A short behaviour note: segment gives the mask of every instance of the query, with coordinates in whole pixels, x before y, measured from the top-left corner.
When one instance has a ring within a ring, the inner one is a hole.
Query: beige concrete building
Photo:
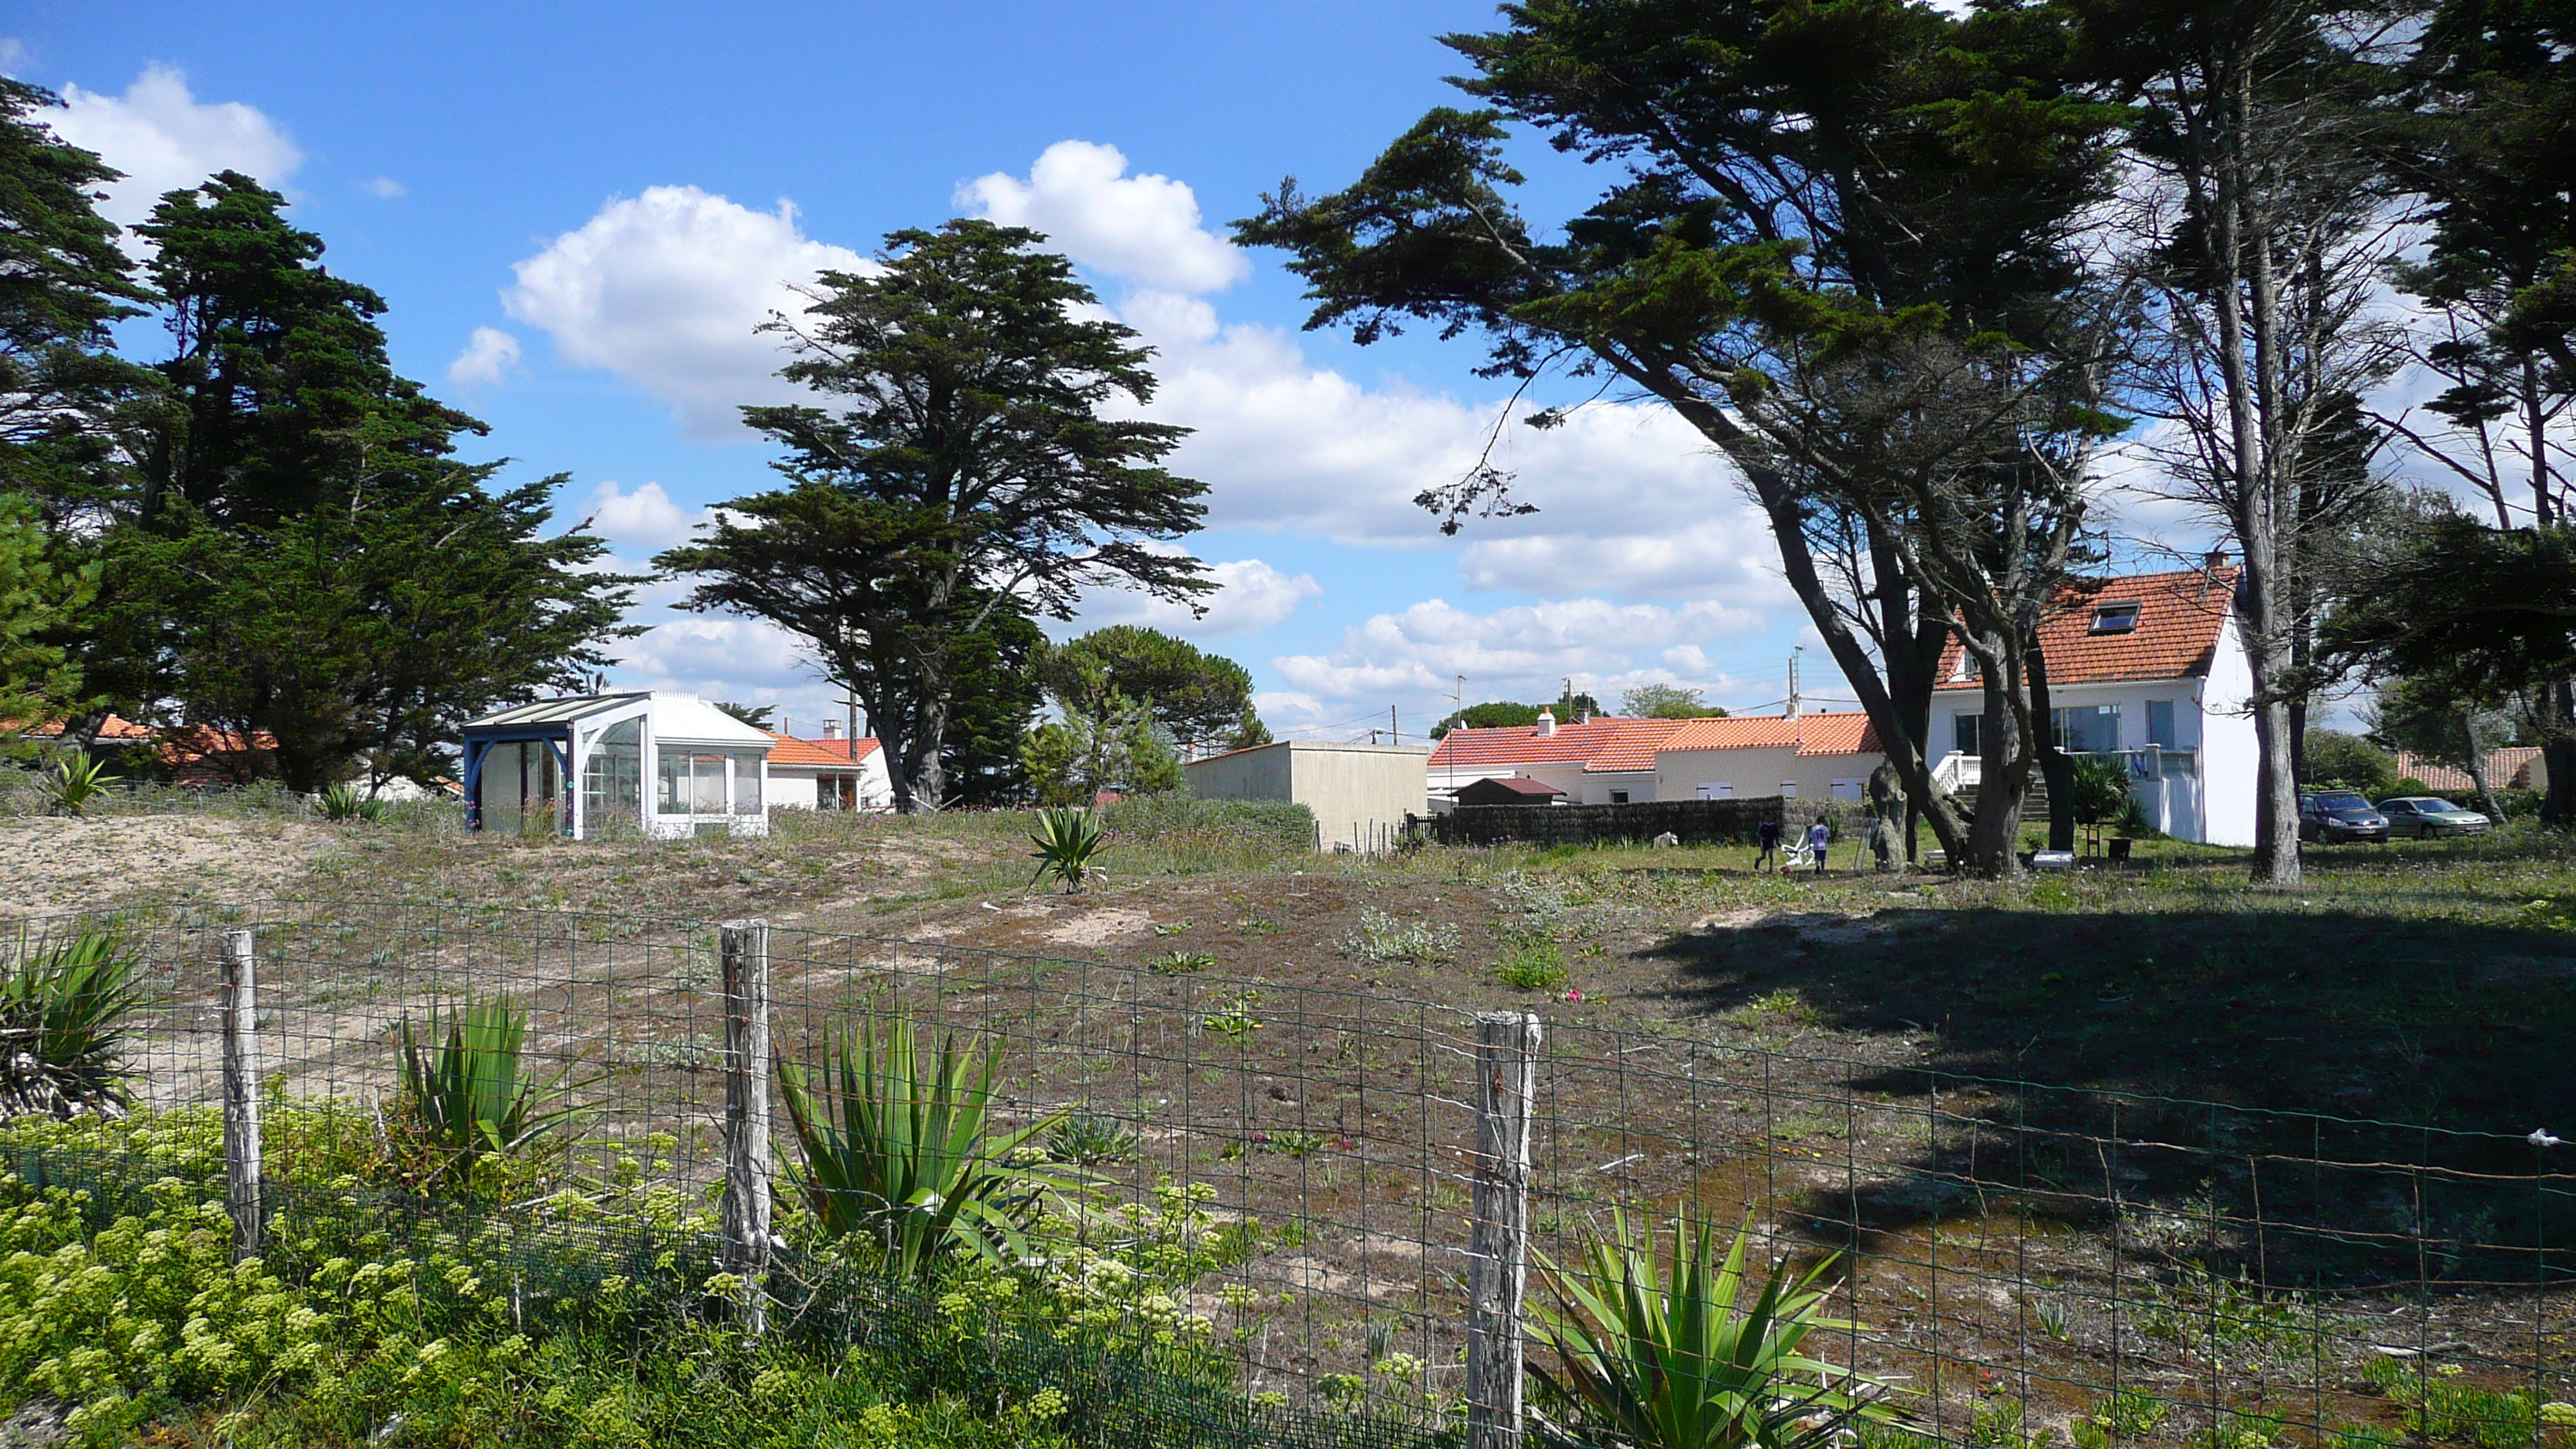
[[[1316,818],[1319,850],[1379,851],[1392,848],[1401,835],[1407,816],[1426,813],[1425,766],[1429,746],[1347,743],[1294,740],[1229,752],[1184,764],[1189,791],[1200,798],[1291,802],[1306,805]]]

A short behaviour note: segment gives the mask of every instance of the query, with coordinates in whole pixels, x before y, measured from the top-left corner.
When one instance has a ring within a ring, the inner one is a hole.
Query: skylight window
[[[2141,607],[2137,601],[2103,604],[2095,609],[2091,633],[2096,634],[2122,634],[2132,632],[2138,627]]]

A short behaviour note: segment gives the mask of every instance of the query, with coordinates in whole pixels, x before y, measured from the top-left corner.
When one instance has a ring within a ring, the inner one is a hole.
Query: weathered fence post
[[[255,933],[249,929],[228,932],[222,962],[220,1027],[227,1207],[234,1226],[234,1255],[237,1260],[259,1254],[263,1233],[261,1126],[259,1111],[260,1064],[256,1031]]]
[[[742,1278],[737,1315],[746,1332],[757,1335],[765,1331],[766,1283],[772,1221],[771,1099],[768,1081],[771,1069],[768,926],[763,920],[725,922],[720,931],[726,1085],[725,1150],[726,1174],[721,1217],[726,1271]]]
[[[1523,1419],[1523,1305],[1527,1273],[1527,1196],[1531,1178],[1530,1128],[1541,1037],[1539,1017],[1528,1012],[1494,1012],[1477,1014],[1477,1138],[1470,1243],[1470,1315],[1467,1329],[1466,1370],[1467,1422],[1466,1449],[1519,1449]]]

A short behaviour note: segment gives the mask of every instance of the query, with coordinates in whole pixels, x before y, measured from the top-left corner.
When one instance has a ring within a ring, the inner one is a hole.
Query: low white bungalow
[[[2230,846],[2253,844],[2258,747],[2248,703],[2253,686],[2231,606],[2238,570],[2214,554],[2203,568],[2115,578],[2065,592],[2039,628],[2048,674],[2056,735],[2065,750],[2119,759],[2132,773],[2132,795],[2151,826],[2178,839]],[[1943,659],[1933,709],[1933,750],[1948,749],[1935,768],[1952,788],[1975,782],[1979,773],[1983,702],[1972,662],[1954,641]]]
[[[890,811],[894,804],[889,771],[880,742],[872,737],[849,738],[834,724],[826,721],[819,739],[801,739],[771,730],[775,746],[768,762],[773,807],[874,812]]]
[[[1445,814],[1454,804],[1459,790],[1479,780],[1524,777],[1558,789],[1568,804],[1626,804],[1656,800],[1655,748],[1689,721],[1596,716],[1560,724],[1550,710],[1542,709],[1535,725],[1452,729],[1443,737],[1426,762],[1426,793],[1431,811]]]
[[[712,829],[746,836],[768,832],[767,762],[775,742],[771,734],[740,721],[692,695],[638,692],[554,699],[502,710],[464,726],[465,796],[472,828],[485,831],[559,833],[578,839],[621,827],[664,837],[681,837]]]

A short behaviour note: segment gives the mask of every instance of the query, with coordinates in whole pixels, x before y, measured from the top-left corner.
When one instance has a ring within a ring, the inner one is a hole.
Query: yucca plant
[[[999,1045],[975,1053],[949,1032],[932,1049],[909,1018],[895,1017],[880,1036],[874,1020],[824,1040],[818,1065],[823,1091],[819,1098],[801,1065],[783,1060],[778,1068],[783,1097],[804,1158],[801,1189],[827,1234],[870,1238],[883,1251],[889,1272],[918,1277],[942,1258],[966,1252],[1005,1263],[1028,1257],[1027,1228],[1049,1196],[1081,1196],[1092,1189],[1089,1177],[1062,1164],[1022,1162],[1023,1147],[1053,1131],[1068,1115],[1060,1111],[1012,1131],[996,1132],[992,1118]]]
[[[1805,1355],[1800,1347],[1811,1334],[1855,1327],[1822,1311],[1829,1291],[1817,1288],[1832,1258],[1800,1274],[1776,1270],[1754,1291],[1746,1270],[1747,1236],[1740,1230],[1719,1259],[1712,1225],[1687,1217],[1674,1220],[1670,1258],[1659,1257],[1655,1234],[1632,1235],[1624,1215],[1614,1213],[1612,1237],[1588,1243],[1571,1271],[1539,1255],[1549,1294],[1535,1305],[1533,1339],[1561,1360],[1555,1371],[1533,1364],[1532,1374],[1578,1421],[1567,1426],[1534,1414],[1540,1437],[1558,1444],[1622,1444],[1646,1449],[1817,1449],[1840,1438],[1855,1421],[1903,1422],[1886,1400],[1888,1385]]]
[[[1088,808],[1067,806],[1041,809],[1029,837],[1036,849],[1030,852],[1038,864],[1030,884],[1052,876],[1063,883],[1069,893],[1079,889],[1106,845],[1105,827],[1099,813]]]
[[[482,1158],[510,1158],[586,1115],[582,1107],[557,1105],[572,1089],[563,1072],[541,1081],[526,1058],[527,1011],[506,992],[482,1003],[467,1001],[445,1015],[433,1007],[428,1024],[428,1043],[416,1039],[408,1016],[401,1023],[400,1097],[416,1131],[438,1158],[437,1175],[451,1181],[469,1179]]]
[[[107,770],[104,762],[94,759],[84,751],[75,750],[62,755],[40,773],[39,786],[41,793],[54,809],[71,816],[83,816],[90,804],[121,778]]]
[[[83,934],[23,957],[0,971],[0,1120],[34,1112],[66,1119],[83,1111],[120,1116],[131,1099],[125,1087],[126,1022],[141,1000],[132,984],[133,964],[110,936]]]
[[[319,806],[324,818],[333,821],[356,820],[374,822],[382,820],[387,812],[386,802],[379,798],[362,793],[353,784],[341,783],[330,786],[320,795]]]

